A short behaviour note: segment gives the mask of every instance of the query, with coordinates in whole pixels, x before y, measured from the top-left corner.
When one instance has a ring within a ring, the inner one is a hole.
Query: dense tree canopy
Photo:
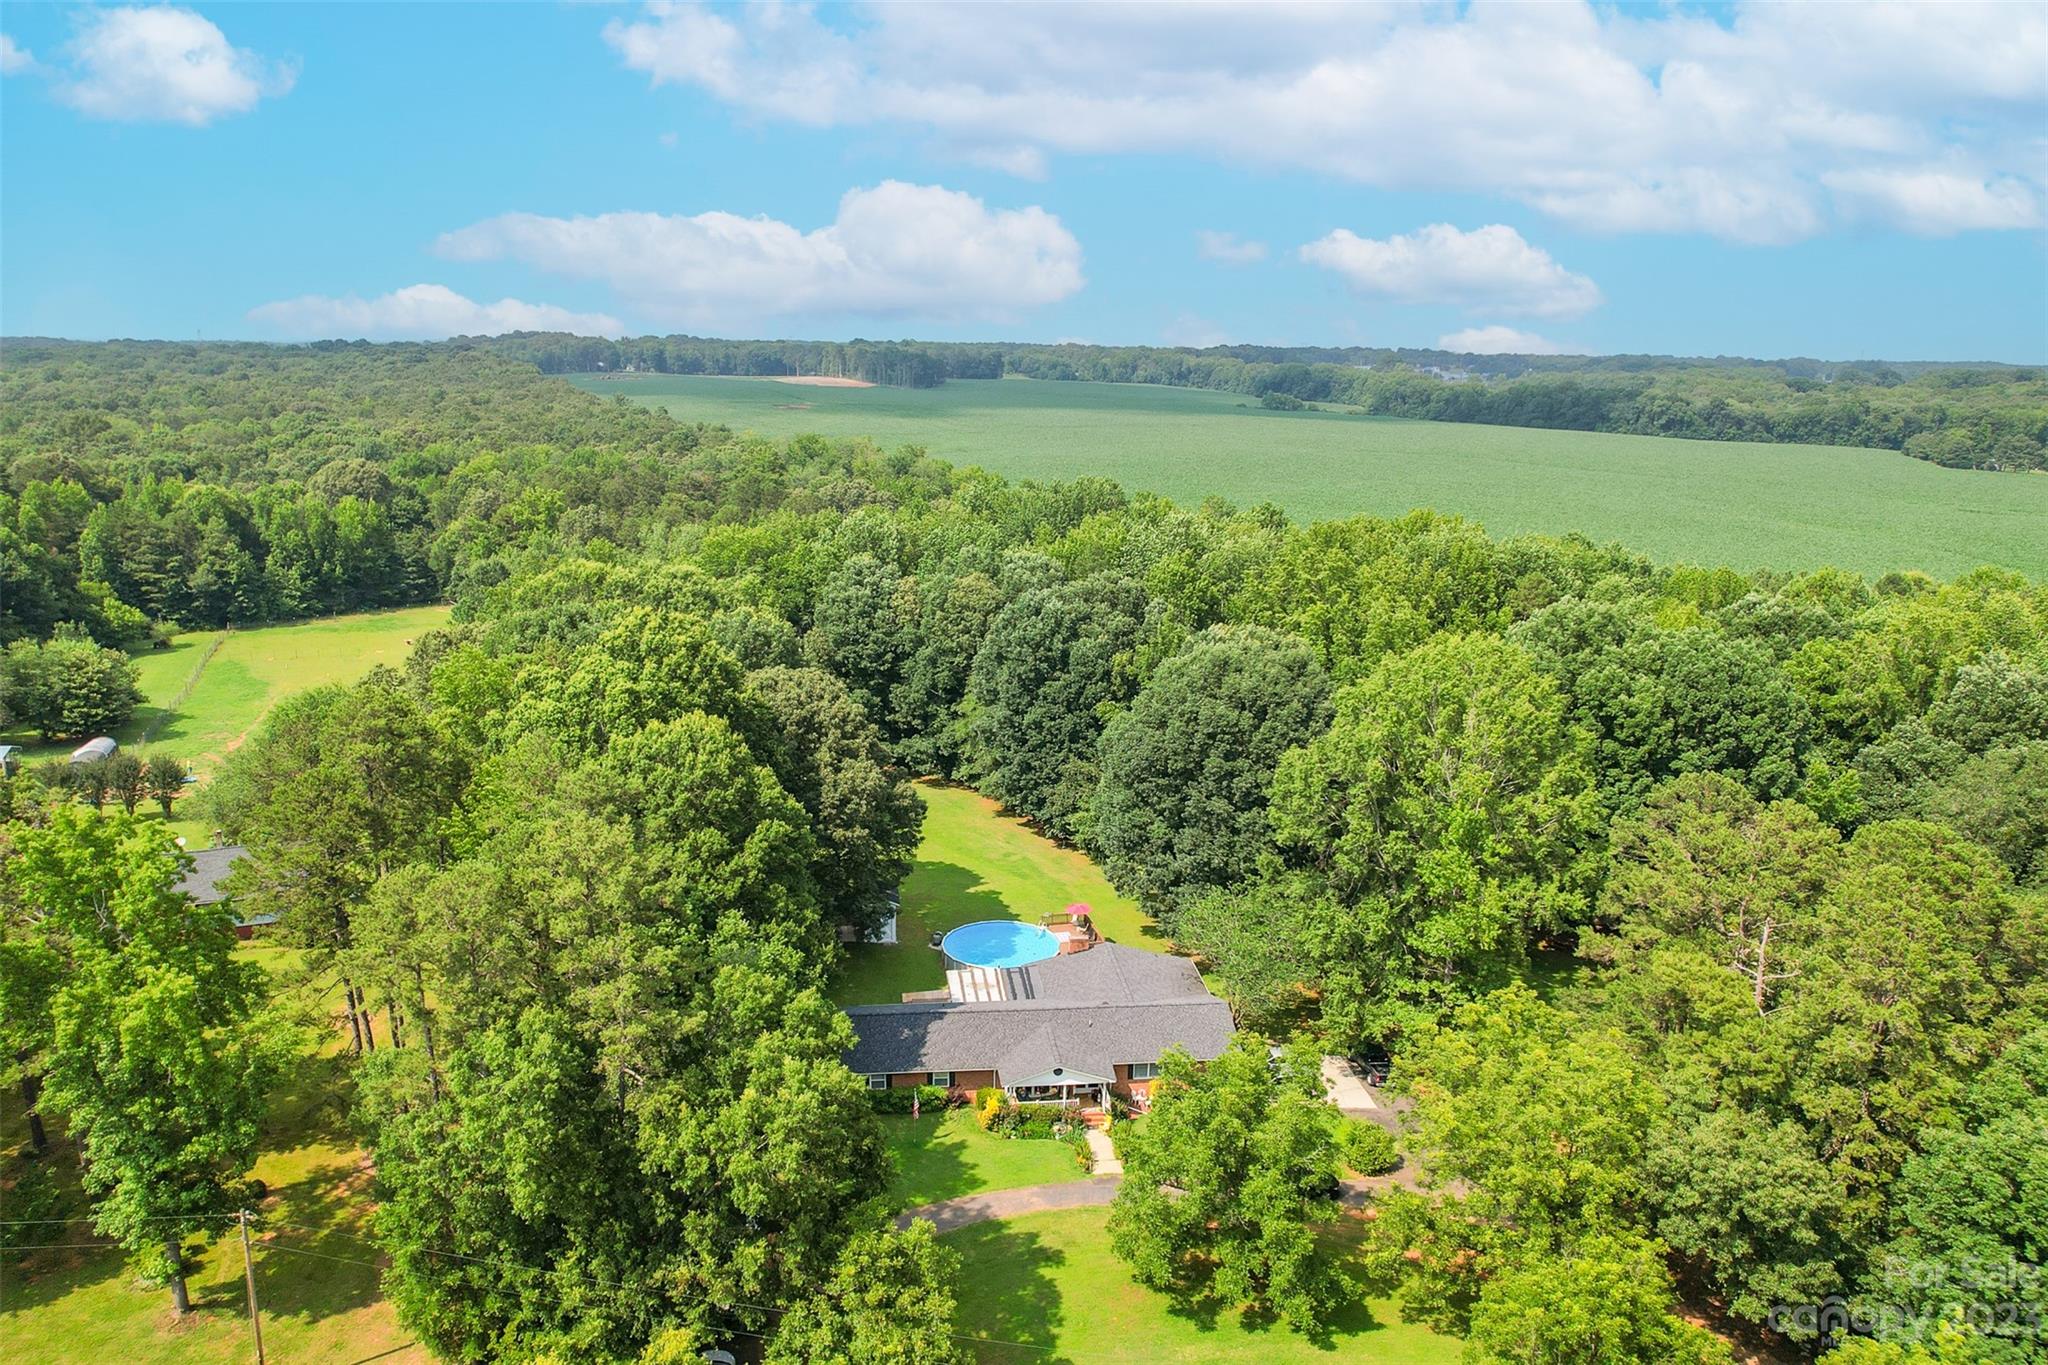
[[[1062,835],[1072,834],[1093,793],[1098,773],[1096,752],[1107,708],[1128,698],[1135,687],[1135,655],[1146,620],[1144,590],[1128,579],[1099,576],[1024,593],[998,613],[976,658],[969,688],[971,761],[986,791]]]
[[[1274,781],[1272,819],[1280,846],[1328,889],[1327,907],[1314,927],[1323,968],[1325,1021],[1342,1037],[1361,1038],[1413,1030],[1441,1010],[1506,982],[1535,936],[1580,919],[1597,868],[1593,854],[1600,812],[1586,737],[1567,721],[1563,696],[1520,650],[1493,637],[1445,635],[1387,661],[1361,682],[1337,693],[1335,722],[1327,734],[1283,758]]]
[[[59,810],[47,827],[18,829],[8,870],[13,901],[0,968],[0,992],[17,1049],[35,1058],[42,1072],[42,1105],[65,1118],[85,1150],[85,1185],[95,1195],[94,1226],[126,1248],[149,1279],[170,1283],[178,1312],[188,1311],[183,1244],[193,1234],[220,1228],[245,1191],[243,1176],[253,1159],[267,1086],[281,1052],[281,1038],[252,1027],[259,991],[256,968],[233,957],[234,934],[224,908],[195,906],[174,887],[187,864],[172,845],[131,816],[100,816],[74,807]]]
[[[1100,781],[1094,799],[1091,839],[1113,880],[1151,905],[1160,906],[1187,892],[1229,885],[1247,877],[1272,842],[1265,807],[1274,767],[1284,752],[1315,737],[1329,721],[1328,682],[1304,644],[1256,627],[1214,627],[1160,666],[1131,703],[1108,723],[1100,743]]]
[[[232,889],[337,980],[355,1116],[373,1149],[388,1288],[407,1327],[448,1359],[674,1360],[739,1331],[779,1359],[957,1357],[945,1245],[881,1226],[887,1156],[831,990],[841,925],[870,925],[917,844],[916,774],[963,779],[1106,863],[1238,1008],[1247,1041],[1211,1068],[1176,1060],[1130,1150],[1116,1239],[1141,1279],[1188,1299],[1325,1322],[1340,1290],[1314,1251],[1339,1141],[1299,1059],[1269,1067],[1263,1039],[1307,1031],[1324,1051],[1385,1050],[1416,1104],[1406,1152],[1424,1193],[1377,1195],[1369,1262],[1411,1316],[1468,1333],[1475,1359],[1714,1359],[1718,1348],[1676,1312],[1797,1338],[1835,1296],[1919,1313],[1878,1349],[1906,1362],[2040,1358],[1956,1320],[1982,1258],[2038,1256],[2040,1031],[2048,1014],[2048,587],[1991,569],[1951,581],[1665,565],[1574,537],[1502,537],[1430,512],[1296,528],[1272,509],[1182,508],[1096,480],[1016,484],[866,443],[745,438],[591,398],[480,347],[42,347],[0,364],[0,611],[11,740],[113,726],[155,622],[197,625],[444,597],[455,609],[399,669],[283,700],[221,764],[203,797],[210,823],[252,850]],[[76,791],[29,773],[0,778],[0,1026],[11,1072],[98,1144],[97,1213],[115,1234],[228,1197],[245,1171],[264,1049],[219,916],[167,894],[178,856],[121,809],[184,783],[152,753],[141,767],[80,766]],[[1362,396],[1480,414],[1512,401],[1569,425],[1634,388],[1639,420],[1685,425],[1684,382],[1617,360],[1603,376],[1413,388],[1401,371],[1355,372]],[[1942,388],[1940,374],[1785,373],[1801,410],[1884,424]],[[1170,377],[1182,357],[1020,347],[954,353],[963,366]],[[1226,386],[1332,402],[1324,360],[1247,351],[1210,357]],[[158,927],[113,945],[67,925],[86,905]],[[168,1074],[169,1120],[138,1122],[136,1067]],[[1953,1272],[1901,1290],[1902,1262]],[[176,1253],[130,1240],[162,1272]]]
[[[1336,1163],[1334,1114],[1323,1102],[1315,1048],[1297,1045],[1276,1072],[1262,1043],[1241,1034],[1223,1056],[1201,1068],[1176,1048],[1164,1060],[1145,1127],[1123,1139],[1126,1173],[1110,1215],[1111,1244],[1139,1282],[1186,1300],[1276,1313],[1299,1331],[1317,1332],[1336,1305],[1342,1289],[1316,1245],[1316,1225],[1335,1216],[1323,1194]]]

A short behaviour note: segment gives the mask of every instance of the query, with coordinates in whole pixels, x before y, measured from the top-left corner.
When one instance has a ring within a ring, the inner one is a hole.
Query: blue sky
[[[755,336],[1077,339],[1108,343],[1338,343],[1852,358],[2048,360],[2048,23],[2038,5],[1943,10],[1846,6],[1630,10],[1478,5],[1367,10],[611,7],[592,5],[224,5],[134,10],[14,4],[0,17],[0,330],[12,335],[277,338],[432,335],[523,326]]]

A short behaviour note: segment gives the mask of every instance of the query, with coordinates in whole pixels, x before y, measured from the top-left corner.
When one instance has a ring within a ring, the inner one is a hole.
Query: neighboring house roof
[[[196,904],[208,905],[220,902],[227,895],[220,885],[234,865],[246,854],[246,848],[238,845],[228,845],[196,851],[191,854],[193,866],[178,884],[176,890],[189,896]]]

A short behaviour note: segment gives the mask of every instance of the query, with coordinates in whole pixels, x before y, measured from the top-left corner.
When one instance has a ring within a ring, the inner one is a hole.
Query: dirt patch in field
[[[819,387],[844,388],[861,388],[876,387],[872,382],[857,379],[828,376],[762,376],[777,382],[788,384]]]
[[[796,403],[787,403],[775,405],[778,410],[804,411],[813,409],[815,405],[808,402],[800,402]]]

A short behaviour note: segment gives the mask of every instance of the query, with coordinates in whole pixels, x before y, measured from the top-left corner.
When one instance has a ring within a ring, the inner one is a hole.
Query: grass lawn
[[[339,1035],[329,1032],[325,1046],[288,1071],[275,1094],[254,1175],[268,1185],[269,1196],[256,1211],[263,1225],[256,1242],[256,1277],[267,1356],[271,1361],[424,1365],[431,1359],[399,1326],[391,1306],[380,1297],[374,1252],[363,1239],[369,1207],[367,1161],[347,1129]],[[173,1365],[253,1361],[238,1237],[231,1233],[206,1246],[187,1282],[196,1310],[182,1323],[174,1321],[167,1290],[137,1284],[117,1250],[37,1251],[22,1263],[0,1261],[0,1359],[61,1365],[150,1361]],[[315,1003],[325,982],[307,981],[293,951],[251,945],[241,950],[264,967],[281,990]],[[0,1130],[9,1146],[0,1177],[11,1186],[27,1139],[18,1096],[11,1087],[0,1099]],[[76,1183],[76,1148],[53,1129],[52,1158],[60,1162],[65,1199],[53,1217],[78,1218],[88,1211]],[[73,1224],[40,1241],[102,1242],[88,1224]]]
[[[1136,1285],[1109,1249],[1106,1209],[1091,1207],[973,1225],[947,1234],[944,1241],[963,1256],[958,1320],[960,1332],[1018,1345],[977,1345],[977,1356],[983,1362],[1273,1362],[1372,1362],[1376,1365],[1448,1365],[1461,1359],[1461,1343],[1401,1321],[1393,1304],[1357,1293],[1333,1322],[1330,1340],[1319,1345],[1276,1323],[1246,1322],[1234,1312],[1181,1311],[1166,1297]],[[1326,1232],[1329,1254],[1345,1258],[1355,1246],[1360,1223],[1347,1219]]]
[[[1946,578],[1988,562],[2038,575],[2048,573],[2048,477],[1943,469],[1892,451],[1804,445],[1715,442],[1265,410],[1234,393],[1157,386],[1017,380],[955,380],[933,389],[801,387],[757,380],[640,375],[575,377],[573,383],[602,394],[621,394],[690,421],[720,422],[778,438],[805,432],[872,439],[887,449],[914,443],[951,462],[975,464],[1011,478],[1064,479],[1096,474],[1194,506],[1212,494],[1246,506],[1269,499],[1302,520],[1399,513],[1424,505],[1479,521],[1496,535],[1580,530],[1597,541],[1617,540],[1658,560],[1798,569],[1830,564],[1869,575],[1914,567]]]
[[[143,650],[134,655],[144,699],[131,720],[113,734],[122,747],[146,754],[153,745],[182,758],[194,775],[203,778],[240,745],[278,702],[297,692],[325,684],[353,682],[377,665],[402,666],[416,636],[449,620],[448,606],[427,606],[239,630],[183,633],[166,648]],[[0,740],[23,744],[25,764],[68,755],[75,742],[44,744],[31,735],[0,734]],[[171,826],[193,849],[208,846],[211,836],[200,820],[173,818]]]
[[[928,812],[914,870],[903,886],[897,945],[855,945],[835,985],[834,998],[839,1004],[896,1003],[904,992],[943,988],[941,956],[928,946],[929,934],[981,919],[1035,920],[1076,901],[1088,903],[1098,930],[1111,941],[1164,953],[1169,945],[1133,901],[1117,893],[1087,855],[1052,843],[972,789],[921,782],[917,788]]]
[[[185,760],[195,774],[206,774],[240,745],[277,703],[296,692],[357,679],[378,665],[402,666],[421,632],[449,623],[449,607],[414,606],[391,612],[371,612],[240,630],[198,630],[177,636],[167,649],[143,649],[134,658],[141,677],[141,705],[115,735],[124,749],[161,745]],[[0,739],[25,747],[27,762],[67,754],[77,745],[36,743],[34,735],[0,735]]]
[[[880,1121],[898,1173],[887,1190],[891,1209],[902,1209],[972,1193],[1086,1179],[1089,1173],[1079,1166],[1072,1148],[1058,1141],[993,1137],[981,1131],[970,1108],[960,1107],[911,1119],[907,1116],[883,1116]]]
[[[113,735],[125,749],[159,745],[182,758],[196,774],[206,774],[245,739],[277,702],[294,693],[324,684],[353,682],[377,665],[402,666],[417,635],[447,622],[450,608],[439,605],[325,618],[293,624],[180,635],[165,649],[142,650],[135,655],[144,701],[130,721]],[[74,743],[41,744],[31,736],[6,735],[7,741],[25,744],[27,762],[68,754]]]

